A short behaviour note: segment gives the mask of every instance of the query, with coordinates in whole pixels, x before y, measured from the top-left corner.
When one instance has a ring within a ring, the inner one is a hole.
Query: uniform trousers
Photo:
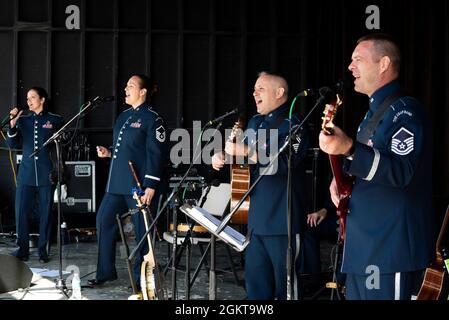
[[[351,274],[347,274],[346,281],[346,300],[410,300],[418,291],[422,282],[424,270],[417,270],[419,271],[390,273],[386,274],[377,274],[373,272],[366,275]]]
[[[118,231],[118,227],[116,219],[116,215],[122,216],[130,208],[136,208],[137,201],[130,195],[125,195],[113,194],[106,192],[102,201],[96,218],[96,222],[98,245],[98,254],[96,279],[99,281],[113,280],[117,278],[117,274],[115,266],[116,250],[116,244]],[[137,284],[140,284],[140,267],[143,260],[143,256],[148,253],[148,243],[145,241],[135,257],[134,268],[134,273]],[[136,242],[140,241],[141,237],[145,234],[145,226],[142,214],[138,212],[131,217],[135,228]]]
[[[250,242],[246,249],[245,264],[245,273],[246,289],[249,300],[261,300],[286,299],[287,295],[287,268],[286,259],[287,255],[288,239],[287,235],[262,235],[252,234]],[[294,237],[292,246],[293,252],[295,257],[296,248],[300,247]],[[295,261],[295,266],[299,267],[299,261]],[[297,284],[294,289],[298,290],[299,286]],[[295,273],[298,277],[299,272]]]
[[[54,186],[29,186],[19,183],[16,189],[15,208],[16,228],[18,240],[17,241],[19,248],[15,255],[20,258],[29,256],[29,245],[30,223],[35,212],[39,220],[39,236],[38,245],[39,257],[45,257],[48,255],[47,248],[50,236],[51,226],[51,213],[53,198]]]

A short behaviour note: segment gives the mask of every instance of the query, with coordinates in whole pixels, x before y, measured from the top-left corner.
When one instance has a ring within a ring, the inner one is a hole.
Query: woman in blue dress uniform
[[[117,278],[117,274],[115,266],[116,238],[118,227],[114,215],[125,213],[128,209],[136,207],[136,201],[132,196],[132,189],[137,186],[127,162],[132,161],[143,187],[145,194],[140,198],[143,204],[151,205],[153,212],[156,205],[156,195],[160,186],[167,150],[165,125],[163,120],[146,101],[151,92],[151,82],[149,78],[143,75],[134,75],[128,80],[125,90],[126,95],[125,102],[132,107],[119,114],[113,130],[113,147],[108,149],[102,146],[97,146],[97,153],[100,158],[111,158],[109,174],[105,194],[97,214],[98,257],[96,278],[88,281],[91,286],[96,286]],[[144,244],[136,256],[134,270],[137,284],[139,283],[141,262],[143,257],[148,251],[148,246]],[[142,214],[134,214],[133,219],[136,231],[136,240],[139,241],[145,232]]]
[[[19,249],[12,254],[24,261],[28,260],[29,254],[29,235],[30,229],[29,222],[36,207],[39,217],[39,236],[38,247],[39,261],[45,263],[49,261],[47,249],[50,232],[50,221],[53,198],[54,186],[50,178],[53,167],[51,156],[52,145],[47,146],[30,159],[29,155],[42,146],[62,125],[63,121],[61,116],[48,112],[48,93],[41,87],[32,87],[27,94],[27,103],[30,111],[19,111],[17,107],[11,110],[10,115],[15,118],[10,121],[7,142],[10,148],[23,148],[23,156],[18,175],[15,202],[16,225]]]

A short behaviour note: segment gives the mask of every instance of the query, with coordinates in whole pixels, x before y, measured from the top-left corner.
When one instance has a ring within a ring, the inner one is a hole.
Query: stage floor
[[[120,240],[117,242],[116,255],[116,266],[118,274],[118,279],[104,284],[95,288],[89,288],[86,281],[95,277],[97,253],[97,244],[95,240],[88,242],[73,242],[62,246],[62,272],[68,289],[67,294],[71,295],[71,270],[78,270],[81,278],[82,292],[83,299],[90,300],[126,300],[133,294],[125,260],[126,252]],[[56,285],[59,275],[59,257],[57,248],[54,244],[50,251],[50,262],[45,264],[39,263],[37,249],[32,248],[29,259],[26,263],[33,273],[30,289],[22,289],[0,294],[0,300],[61,300],[67,298]],[[223,300],[242,300],[246,298],[246,293],[243,285],[244,277],[241,254],[231,249],[233,263],[238,280],[231,271],[229,259],[223,243],[217,243],[216,250],[216,299]],[[190,300],[209,300],[209,276],[210,254],[206,258],[207,265],[202,266],[195,281],[190,289]],[[185,272],[186,268],[186,255],[184,250],[181,256],[176,273],[176,300],[186,300]],[[163,240],[156,243],[157,260],[162,267],[166,265],[172,252],[172,245]],[[192,278],[202,255],[199,245],[191,245],[191,257],[190,278]],[[8,254],[16,249],[14,239],[2,238],[0,242],[0,254]],[[172,271],[170,267],[165,274],[164,288],[168,298],[172,299]],[[129,249],[134,248],[134,242]],[[208,246],[205,242],[203,249]]]
[[[78,271],[81,277],[82,295],[83,300],[128,300],[133,294],[126,264],[126,251],[121,241],[117,241],[116,252],[116,267],[119,279],[107,282],[101,286],[94,288],[89,287],[87,281],[94,278],[96,273],[97,243],[94,236],[82,239],[76,242],[75,238],[69,243],[62,246],[62,271],[67,289],[65,293],[56,285],[59,278],[59,258],[57,246],[53,243],[50,253],[50,262],[45,264],[39,263],[37,248],[31,248],[30,257],[25,263],[34,274],[29,289],[21,289],[0,294],[0,300],[64,300],[70,298],[71,292],[71,271]],[[215,300],[245,300],[247,295],[244,286],[244,261],[243,254],[231,249],[221,242],[216,243],[216,289]],[[329,255],[331,251],[331,245],[325,244],[320,247],[323,265],[323,274],[315,276],[302,275],[300,280],[304,285],[304,300],[329,300],[331,291],[328,289],[318,290],[323,288],[326,282],[331,280],[331,273],[326,271],[325,265],[329,265]],[[173,275],[171,267],[166,270],[164,284],[166,297],[170,300],[187,300],[186,271],[186,255],[184,250],[176,270],[176,297],[173,299]],[[200,268],[190,290],[190,300],[210,300],[214,299],[210,289],[210,254],[208,254],[204,264]],[[156,242],[156,254],[158,263],[165,269],[172,253],[172,244],[164,240]],[[191,282],[198,266],[203,252],[207,247],[208,242],[204,242],[201,247],[197,244],[191,246],[190,276]],[[9,254],[16,249],[14,237],[0,237],[0,255]],[[136,246],[133,238],[127,240],[131,250]],[[228,253],[230,253],[235,274],[232,271]],[[14,275],[13,271],[9,272]]]

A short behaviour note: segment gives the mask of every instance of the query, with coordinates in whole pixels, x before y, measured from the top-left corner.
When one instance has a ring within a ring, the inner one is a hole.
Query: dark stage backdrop
[[[54,111],[68,119],[73,116],[84,102],[96,96],[116,95],[116,101],[99,107],[86,116],[81,123],[81,132],[88,134],[93,159],[95,144],[111,145],[111,128],[118,113],[123,110],[124,85],[132,73],[148,73],[155,79],[159,88],[154,104],[167,121],[170,128],[192,127],[192,120],[206,121],[237,106],[248,118],[255,113],[252,90],[258,71],[265,70],[281,72],[289,80],[292,93],[331,84],[341,79],[350,85],[343,97],[344,105],[335,122],[353,134],[367,109],[367,98],[352,91],[352,78],[347,68],[357,38],[369,32],[378,31],[390,33],[396,37],[403,50],[402,82],[409,91],[423,102],[432,120],[434,132],[434,192],[437,212],[449,202],[449,129],[446,124],[449,117],[449,1],[370,1],[216,0],[0,0],[0,115],[5,116],[12,105],[25,105],[26,90],[35,84],[47,88],[53,100]],[[1,149],[0,190],[6,202],[12,201],[14,188],[6,151]],[[379,30],[368,30],[366,22],[375,22],[366,11],[371,4],[379,9]],[[79,9],[79,29],[67,29],[66,22],[74,22],[70,4]],[[299,111],[304,114],[314,103],[313,99],[300,98]],[[311,117],[311,126],[315,133],[315,145],[321,116],[320,111]],[[108,169],[100,163],[96,172]]]

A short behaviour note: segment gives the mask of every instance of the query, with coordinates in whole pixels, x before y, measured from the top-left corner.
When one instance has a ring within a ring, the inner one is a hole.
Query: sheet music
[[[234,229],[228,226],[219,234],[216,234],[215,230],[216,231],[221,222],[214,216],[202,208],[196,206],[192,206],[188,204],[185,204],[179,209],[198,223],[205,227],[208,231],[212,233],[224,241],[229,244],[236,250],[240,252],[245,249],[249,242],[243,235]]]

